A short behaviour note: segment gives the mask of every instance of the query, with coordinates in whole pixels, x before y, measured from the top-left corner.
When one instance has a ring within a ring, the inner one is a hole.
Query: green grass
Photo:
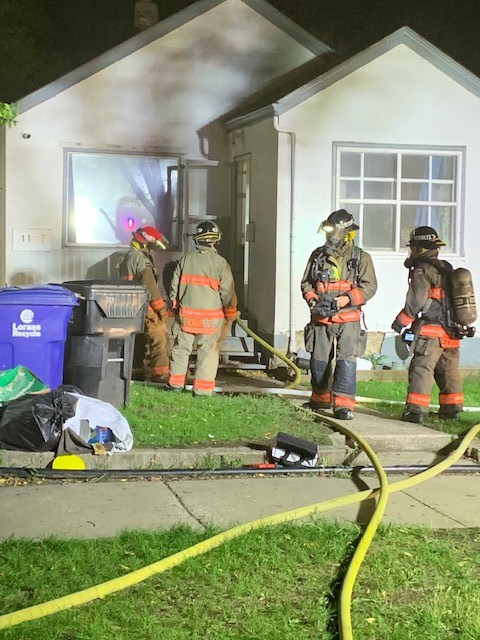
[[[399,381],[395,382],[375,380],[357,381],[357,395],[372,398],[377,398],[383,400],[394,400],[404,402],[407,394],[407,381]],[[480,422],[480,412],[465,412],[456,420],[439,420],[436,414],[437,410],[432,410],[426,417],[424,425],[455,435],[461,434]],[[465,406],[480,407],[480,376],[472,375],[465,378],[463,383],[464,401]],[[380,403],[365,405],[394,417],[400,418],[403,410],[403,405],[391,405]],[[435,384],[432,388],[431,403],[438,404],[438,388]]]
[[[185,447],[195,445],[208,445],[253,442],[264,444],[276,436],[279,431],[285,431],[291,434],[323,444],[329,444],[326,427],[315,421],[315,417],[296,408],[285,399],[275,396],[248,395],[230,396],[224,395],[196,398],[187,393],[174,393],[163,391],[155,387],[138,383],[131,386],[131,405],[122,411],[129,422],[134,438],[134,447]]]
[[[333,640],[337,639],[337,605],[338,585],[359,532],[356,525],[341,525],[321,520],[300,526],[288,525],[254,532],[125,591],[95,602],[5,630],[1,640]],[[352,616],[355,640],[443,640],[447,639],[478,640],[480,633],[480,533],[478,529],[437,531],[411,527],[401,528],[390,526],[380,529],[362,567],[354,593]],[[11,539],[0,544],[0,599],[2,613],[10,612],[88,587],[137,569],[187,547],[211,535],[212,531],[201,534],[182,528],[160,533],[129,532],[115,538],[83,541],[50,539],[39,541]]]

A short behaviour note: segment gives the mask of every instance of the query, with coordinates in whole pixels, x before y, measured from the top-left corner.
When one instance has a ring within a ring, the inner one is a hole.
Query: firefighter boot
[[[401,419],[404,421],[416,424],[423,424],[425,414],[422,412],[409,409],[404,412]]]
[[[346,407],[344,407],[336,406],[333,411],[334,417],[335,418],[339,420],[352,420],[353,418],[353,411]]]

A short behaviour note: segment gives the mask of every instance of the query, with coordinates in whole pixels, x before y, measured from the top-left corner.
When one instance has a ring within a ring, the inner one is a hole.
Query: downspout
[[[289,333],[287,355],[292,355],[297,353],[296,337],[294,322],[294,308],[295,300],[299,290],[294,281],[295,247],[296,232],[295,197],[295,159],[296,137],[294,131],[283,129],[279,126],[279,115],[275,113],[273,121],[275,130],[288,136],[290,148],[290,176],[289,221]]]

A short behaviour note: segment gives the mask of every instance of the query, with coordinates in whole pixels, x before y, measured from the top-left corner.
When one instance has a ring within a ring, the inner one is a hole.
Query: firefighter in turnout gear
[[[137,282],[145,287],[150,295],[150,301],[145,319],[144,332],[136,336],[133,360],[132,375],[133,379],[145,379],[156,382],[168,382],[169,362],[167,347],[167,311],[162,297],[158,288],[157,277],[152,256],[150,252],[153,248],[165,250],[169,244],[167,238],[155,228],[147,226],[136,230],[133,234],[129,250],[117,265],[119,277],[124,280]]]
[[[186,254],[178,261],[173,274],[169,296],[175,315],[172,349],[170,361],[169,390],[180,391],[184,389],[189,360],[196,337],[197,343],[196,366],[192,393],[197,396],[207,396],[213,393],[218,366],[220,345],[226,334],[228,326],[236,317],[237,309],[237,301],[231,269],[226,260],[218,254],[215,245],[221,239],[221,232],[216,224],[206,220],[198,225],[193,235],[196,246],[195,250]]]
[[[434,379],[439,388],[439,418],[456,418],[463,409],[463,399],[462,386],[459,374],[459,352],[460,340],[454,329],[449,327],[448,272],[453,270],[451,264],[438,258],[439,247],[446,246],[433,228],[424,226],[413,229],[409,240],[410,254],[404,264],[409,270],[409,285],[405,305],[393,322],[392,329],[397,333],[401,333],[403,329],[411,325],[415,336],[413,347],[414,354],[410,364],[408,377],[409,381],[406,403],[402,418],[405,421],[421,424],[429,407],[431,390]]]
[[[302,294],[310,308],[311,320],[305,329],[306,348],[311,354],[311,373],[312,393],[309,404],[312,409],[324,409],[332,407],[336,419],[352,420],[355,403],[356,379],[356,358],[365,351],[366,335],[360,328],[361,307],[376,293],[377,285],[373,263],[369,254],[355,246],[353,239],[358,228],[351,214],[342,209],[330,214],[320,227],[326,234],[326,244],[316,249],[309,258],[301,283]],[[336,362],[334,372],[332,365],[335,356]]]

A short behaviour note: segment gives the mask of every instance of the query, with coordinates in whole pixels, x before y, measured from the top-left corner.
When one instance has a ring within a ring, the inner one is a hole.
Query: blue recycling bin
[[[67,334],[67,327],[73,308],[79,304],[74,293],[58,285],[42,285],[27,288],[8,287],[0,289],[0,370],[8,370],[20,365],[27,367],[46,385],[53,389],[62,384],[65,343]]]

